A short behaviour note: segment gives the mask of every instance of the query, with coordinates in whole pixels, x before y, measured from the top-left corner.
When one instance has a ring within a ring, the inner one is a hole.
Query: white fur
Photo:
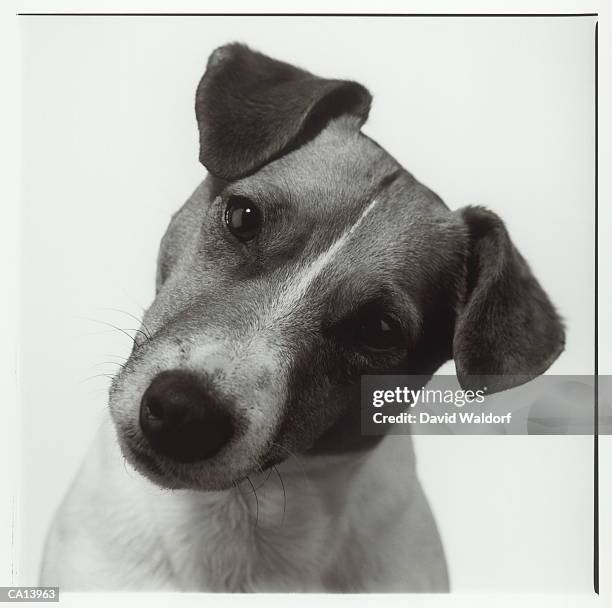
[[[221,492],[165,491],[150,483],[123,462],[110,421],[104,425],[75,482],[58,513],[49,535],[42,568],[41,585],[58,585],[64,590],[290,591],[417,591],[444,590],[447,584],[441,548],[435,525],[416,476],[410,436],[388,436],[375,450],[358,455],[293,459],[280,467],[287,501],[284,509],[283,487],[274,472],[251,477],[258,496],[259,514],[255,523],[256,506],[250,485],[245,481],[236,489]]]
[[[313,282],[334,259],[347,243],[352,235],[359,227],[363,221],[378,203],[378,199],[374,199],[364,210],[354,224],[343,233],[337,240],[332,243],[328,249],[316,257],[302,272],[297,274],[288,282],[287,286],[283,291],[278,301],[273,308],[273,313],[276,318],[281,318],[289,312],[294,309],[295,305],[300,302]]]

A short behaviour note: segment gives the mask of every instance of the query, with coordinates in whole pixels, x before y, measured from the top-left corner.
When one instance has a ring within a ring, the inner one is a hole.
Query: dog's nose
[[[169,458],[182,463],[190,463],[210,458],[229,442],[234,430],[232,417],[223,406],[196,377],[181,371],[162,372],[151,383],[143,395],[140,410],[140,425],[143,433],[154,450]]]

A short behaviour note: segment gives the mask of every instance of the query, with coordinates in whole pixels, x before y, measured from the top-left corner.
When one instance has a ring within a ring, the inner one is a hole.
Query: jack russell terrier
[[[553,306],[513,244],[499,216],[479,206],[453,211],[361,130],[372,102],[368,90],[356,82],[322,78],[234,43],[214,50],[197,90],[195,107],[200,136],[200,160],[209,174],[171,221],[160,247],[155,300],[145,314],[132,353],[110,386],[110,415],[57,514],[48,536],[42,569],[42,583],[70,590],[301,591],[387,592],[445,591],[449,584],[441,540],[417,476],[410,436],[367,436],[360,431],[360,379],[363,374],[396,373],[430,377],[446,360],[454,359],[460,384],[473,386],[483,374],[497,374],[498,383],[487,391],[509,389],[515,377],[532,378],[544,372],[564,348],[564,328]]]

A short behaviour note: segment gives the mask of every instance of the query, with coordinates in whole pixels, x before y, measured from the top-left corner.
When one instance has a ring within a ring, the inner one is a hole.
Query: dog
[[[109,416],[49,529],[40,582],[75,590],[111,590],[403,592],[447,591],[449,583],[443,548],[432,514],[418,479],[410,436],[370,436],[360,432],[359,380],[363,374],[400,373],[430,378],[443,363],[453,358],[461,386],[474,388],[485,375],[496,375],[489,392],[504,390],[543,373],[564,349],[564,327],[557,311],[511,240],[501,218],[478,205],[453,211],[361,130],[371,106],[370,92],[357,82],[322,78],[234,43],[213,51],[195,96],[201,161],[209,175],[172,219],[159,248],[155,299],[144,315],[131,355],[110,385]]]

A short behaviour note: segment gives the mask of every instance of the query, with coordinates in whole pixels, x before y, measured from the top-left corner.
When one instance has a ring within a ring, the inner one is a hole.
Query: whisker
[[[272,441],[271,444],[283,450],[290,456],[294,458],[301,469],[304,475],[304,476],[308,477],[308,474],[304,466],[301,461],[301,457],[296,453],[292,451],[288,448],[276,442]]]
[[[261,483],[255,488],[258,489],[258,490],[264,486],[269,479],[273,470],[269,469],[265,478],[262,483]],[[258,465],[262,473],[263,473],[263,469]]]
[[[126,290],[122,287],[121,290],[126,297],[134,304],[140,309],[141,309],[143,313],[144,315],[145,309],[141,304],[128,294]]]
[[[283,493],[283,512],[281,521],[281,525],[284,525],[285,519],[286,509],[286,505],[287,501],[285,485],[283,481],[282,477],[275,464],[272,467],[276,473],[282,487]]]
[[[112,374],[107,374],[103,373],[105,374],[98,374],[91,376],[88,377],[80,381],[78,384],[82,384],[85,382],[101,377],[105,377],[112,380],[115,376]]]
[[[121,313],[126,315],[130,317],[137,322],[143,326],[146,332],[147,339],[153,339],[150,331],[142,319],[131,313],[127,311],[121,309],[109,307],[106,307],[101,309],[102,310],[112,311]]]
[[[233,482],[232,484],[235,490],[237,490],[243,503],[244,504],[248,506],[247,502],[241,489],[238,482]]]
[[[127,331],[133,331],[142,334],[145,338],[146,341],[150,341],[150,337],[148,335],[145,331],[138,328],[127,328]]]
[[[114,332],[110,330],[102,330],[102,331],[79,333],[79,337],[83,337],[100,336],[107,335]]]
[[[129,357],[122,356],[113,354],[105,354],[101,356],[109,357],[117,359],[120,359],[123,363],[127,363]]]
[[[110,327],[122,333],[132,340],[134,344],[138,347],[140,346],[137,340],[124,329],[110,323],[103,321],[86,317],[79,317],[81,319],[100,324]],[[146,336],[142,330],[136,329],[130,329],[130,331],[136,331],[142,333]]]
[[[256,504],[256,518],[254,527],[257,528],[258,524],[259,514],[259,502],[257,494],[254,486],[252,482],[248,476],[246,478],[252,489],[255,498]]]
[[[104,365],[116,365],[123,369],[125,366],[125,364],[120,363],[116,361],[103,361],[101,362],[96,363],[91,367],[98,367]]]
[[[233,482],[233,487],[234,485],[235,490],[237,490],[241,500],[243,504],[247,509],[249,515],[252,519],[253,516],[252,516],[249,502],[245,496],[240,486],[240,482]]]

